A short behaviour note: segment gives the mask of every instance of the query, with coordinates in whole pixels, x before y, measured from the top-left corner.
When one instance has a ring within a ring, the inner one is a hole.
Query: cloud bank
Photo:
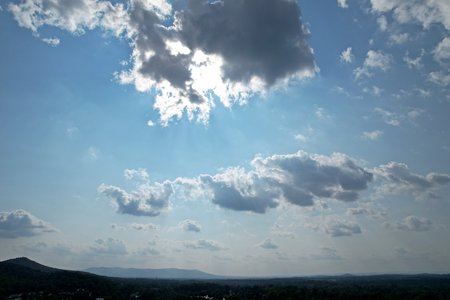
[[[134,84],[137,90],[144,92],[153,90],[156,94],[154,108],[159,111],[161,124],[166,125],[172,120],[181,118],[185,114],[192,120],[208,123],[210,112],[217,100],[228,107],[236,103],[244,104],[252,94],[261,93],[290,79],[313,76],[316,71],[312,50],[307,43],[308,32],[302,23],[300,9],[296,1],[286,0],[228,0],[222,1],[188,0],[179,10],[174,10],[169,2],[161,1],[128,0],[126,4],[107,1],[84,0],[77,1],[24,0],[17,3],[10,3],[8,8],[20,26],[31,30],[35,35],[39,35],[39,29],[44,26],[54,26],[80,36],[87,30],[99,28],[119,38],[128,40],[131,48],[130,68],[116,73],[117,80],[124,84]]]
[[[345,203],[356,202],[362,192],[367,191],[370,185],[374,185],[377,195],[389,193],[410,193],[419,198],[436,197],[434,193],[437,188],[450,183],[450,175],[432,172],[422,175],[411,172],[406,164],[394,162],[368,169],[355,159],[341,153],[334,153],[328,156],[299,151],[292,154],[278,154],[265,157],[257,156],[251,161],[249,170],[239,166],[226,168],[213,175],[205,174],[190,178],[178,178],[161,182],[150,182],[147,173],[142,169],[124,171],[128,179],[138,175],[136,190],[128,192],[117,186],[102,184],[98,187],[98,191],[112,200],[118,213],[154,217],[167,210],[171,201],[179,201],[185,199],[205,199],[224,209],[263,214],[269,209],[278,207],[281,203],[303,207],[313,206],[319,201],[339,201]],[[325,231],[333,236],[345,235],[359,233],[359,229],[344,222],[331,222]],[[201,230],[200,224],[186,219],[180,226],[189,231]]]
[[[8,238],[12,239],[22,237],[29,237],[39,235],[45,233],[57,231],[51,225],[44,221],[39,219],[28,212],[20,209],[9,212],[0,212],[0,238]]]

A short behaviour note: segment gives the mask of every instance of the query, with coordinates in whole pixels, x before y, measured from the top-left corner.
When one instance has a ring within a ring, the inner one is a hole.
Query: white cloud
[[[433,190],[440,185],[445,185],[450,183],[450,175],[431,172],[424,176],[422,175],[411,172],[406,164],[395,162],[389,162],[391,163],[374,168],[373,171],[377,178],[383,180],[385,183],[377,188],[380,193],[400,193],[405,192],[410,193],[419,198],[424,198],[435,197]]]
[[[142,216],[156,216],[169,207],[169,201],[174,198],[181,199],[206,199],[222,208],[237,211],[247,211],[261,214],[265,213],[268,209],[277,207],[281,204],[290,204],[305,207],[312,206],[319,202],[323,205],[327,199],[345,202],[353,202],[358,200],[361,192],[367,190],[375,174],[378,180],[376,183],[377,193],[397,191],[404,191],[430,195],[431,188],[450,182],[450,175],[445,174],[431,173],[425,176],[418,175],[409,171],[406,165],[394,162],[371,169],[365,168],[356,160],[346,155],[339,153],[335,153],[329,156],[307,153],[302,150],[292,154],[276,154],[268,157],[256,156],[250,163],[250,170],[240,167],[228,167],[213,175],[204,174],[193,178],[177,178],[172,181],[167,180],[161,183],[139,182],[135,191],[128,192],[118,187],[103,184],[98,187],[99,191],[111,199],[116,206],[118,213]],[[380,133],[367,133],[368,138],[380,137]],[[329,231],[331,235],[333,230],[330,226]]]
[[[318,119],[323,119],[321,120],[329,119],[330,117],[326,112],[324,108],[320,107],[319,107],[315,110],[315,114]]]
[[[302,134],[298,133],[299,134],[294,135],[294,139],[301,142],[305,142],[306,141],[306,137]]]
[[[100,156],[101,154],[100,150],[96,147],[92,146],[90,146],[87,150],[86,154],[88,159],[93,161],[97,160]]]
[[[389,36],[389,41],[395,44],[402,44],[409,40],[409,34],[407,33],[396,32],[392,32]]]
[[[443,63],[444,62],[450,62],[450,37],[445,37],[436,47],[433,52],[434,57],[436,61]]]
[[[348,8],[348,5],[347,0],[337,0],[338,6],[342,8]]]
[[[363,138],[371,140],[378,140],[383,134],[383,132],[379,130],[374,130],[376,131],[367,132],[363,132]]]
[[[403,118],[399,114],[376,107],[374,110],[374,112],[375,112],[382,116],[383,119],[385,123],[389,125],[396,126],[400,125],[400,120]]]
[[[259,243],[259,247],[262,247],[260,248],[271,250],[278,249],[278,246],[274,243],[273,243],[271,239],[265,239],[260,245]]]
[[[101,24],[101,20],[106,12],[110,12],[118,10],[124,10],[124,6],[121,4],[112,5],[109,1],[92,1],[88,0],[72,1],[33,0],[25,0],[18,4],[10,3],[8,8],[13,14],[19,26],[32,30],[33,32],[37,32],[39,28],[46,25],[58,27],[66,30],[72,33],[81,34],[85,32],[85,29],[92,29]]]
[[[133,223],[129,225],[130,228],[141,231],[154,230],[158,229],[159,227],[160,226],[150,223],[143,223],[145,224],[139,223]]]
[[[384,53],[381,51],[368,50],[366,58],[362,66],[357,68],[354,70],[355,78],[357,79],[363,76],[367,76],[368,77],[372,76],[372,72],[376,70],[387,71],[390,67],[393,60],[391,55]]]
[[[30,213],[24,210],[14,210],[10,212],[0,212],[0,238],[10,238],[29,237],[42,234],[50,232],[54,232],[57,230],[46,222],[37,218]]]
[[[146,169],[142,168],[138,168],[140,169],[125,169],[124,172],[124,176],[127,180],[131,180],[136,179],[144,181],[148,181],[149,177],[149,175]]]
[[[139,254],[144,255],[160,255],[160,251],[159,251],[153,247],[152,246],[149,246],[145,247],[138,252]]]
[[[383,13],[392,11],[395,20],[400,23],[407,23],[416,22],[421,24],[425,29],[429,28],[431,24],[441,24],[448,30],[450,30],[450,3],[446,0],[411,0],[407,1],[399,0],[371,0],[372,10],[376,13]]]
[[[387,216],[387,213],[385,209],[375,206],[375,203],[371,202],[367,202],[365,203],[359,203],[359,207],[351,207],[347,209],[346,214],[351,216],[366,215],[374,219],[379,220],[385,220]]]
[[[357,224],[351,221],[334,218],[329,218],[324,227],[325,232],[333,237],[351,236],[355,234],[359,234],[362,232],[360,226]]]
[[[412,122],[414,122],[418,117],[424,113],[424,110],[416,108],[414,108],[408,111],[403,113],[399,113],[390,111],[377,107],[374,110],[375,113],[379,114],[385,123],[392,126],[398,126],[402,123],[401,122],[406,120]],[[427,91],[418,89],[417,92],[423,97],[427,97],[430,95]]]
[[[441,71],[434,71],[436,72],[431,72],[428,77],[428,80],[434,83],[439,85],[446,86],[450,85],[450,73],[445,73]]]
[[[152,127],[156,125],[152,120],[148,120],[147,122],[147,126],[150,127]]]
[[[432,223],[429,219],[416,217],[417,216],[408,216],[400,222],[393,223],[389,222],[384,223],[385,227],[391,229],[403,230],[408,231],[428,231],[432,229]]]
[[[185,231],[190,232],[197,232],[197,233],[201,231],[202,227],[198,221],[187,219],[183,221],[178,225]]]
[[[91,249],[92,252],[97,254],[118,255],[126,255],[128,252],[124,243],[117,239],[109,238],[105,240],[101,239],[94,240],[96,241],[95,242]]]
[[[258,155],[252,162],[253,170],[248,172],[240,168],[230,168],[214,176],[204,175],[200,178],[205,187],[210,190],[212,202],[222,207],[234,210],[252,211],[258,213],[264,213],[266,209],[275,207],[282,201],[301,206],[310,206],[314,204],[314,200],[320,198],[329,198],[349,202],[357,200],[359,191],[366,189],[368,184],[372,179],[372,174],[368,172],[348,156],[336,153],[329,156],[315,155],[300,151],[289,155],[275,155],[263,158]]]
[[[425,53],[424,49],[421,49],[421,51],[419,55],[415,58],[411,58],[409,55],[409,54],[408,50],[403,58],[404,62],[407,64],[410,69],[413,68],[420,69],[423,67],[422,60],[423,56]]]
[[[55,37],[51,38],[43,38],[42,41],[48,44],[53,47],[55,47],[59,45],[60,43],[60,39]]]
[[[162,211],[166,210],[169,204],[169,199],[174,192],[172,183],[168,181],[161,183],[150,183],[148,180],[148,174],[145,169],[130,170],[128,169],[124,171],[124,176],[128,179],[136,178],[140,180],[136,190],[128,192],[118,187],[110,185],[102,184],[98,187],[98,191],[111,199],[116,207],[118,213],[140,216],[158,216]]]
[[[74,126],[72,127],[66,128],[66,134],[68,137],[72,137],[76,136],[79,132],[79,128]]]
[[[201,239],[194,242],[190,241],[186,242],[183,243],[186,248],[198,250],[203,250],[214,251],[225,250],[218,242],[211,240],[205,240]]]
[[[372,86],[372,88],[371,89],[367,88],[365,88],[364,87],[363,92],[368,93],[370,93],[375,96],[380,96],[380,95],[383,91],[383,89],[382,89],[377,86]]]
[[[383,15],[377,18],[377,23],[379,27],[380,31],[386,31],[388,28],[388,23],[386,17]]]
[[[340,58],[341,62],[350,63],[352,62],[354,57],[352,53],[352,47],[349,47],[342,51],[341,55],[340,53]]]

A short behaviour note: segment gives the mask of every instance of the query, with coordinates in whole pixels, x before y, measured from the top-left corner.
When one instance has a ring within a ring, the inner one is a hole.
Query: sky
[[[290,276],[353,273],[450,273],[450,265],[450,27],[450,3],[446,0],[328,0],[324,1],[302,0],[122,0],[1,0],[0,17],[0,260],[24,256],[54,267],[79,270],[90,267],[186,268],[224,275],[263,276]]]

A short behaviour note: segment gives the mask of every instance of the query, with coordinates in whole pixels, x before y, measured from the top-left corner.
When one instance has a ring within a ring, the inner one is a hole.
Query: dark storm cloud
[[[175,24],[180,25],[177,29],[162,26],[160,17],[155,12],[147,10],[141,1],[131,2],[131,8],[129,12],[130,26],[134,31],[134,44],[139,56],[140,66],[136,72],[159,83],[166,79],[174,87],[180,89],[182,95],[195,103],[202,102],[202,97],[192,89],[190,64],[194,50],[201,50],[207,54],[218,54],[224,59],[223,76],[233,82],[248,83],[255,75],[263,80],[268,88],[278,81],[299,72],[314,72],[314,61],[312,51],[306,42],[307,35],[300,19],[300,10],[296,1],[284,0],[245,0],[214,2],[199,0],[189,0],[184,10],[175,13]],[[166,40],[181,40],[192,52],[174,55],[166,47]]]
[[[181,38],[190,49],[200,49],[209,54],[219,54],[225,61],[223,71],[226,78],[234,81],[247,82],[254,76],[259,76],[269,87],[278,80],[302,71],[313,72],[315,67],[312,51],[307,42],[307,34],[301,22],[300,10],[296,1],[286,0],[227,0],[214,2],[199,0],[189,0],[186,9],[177,13],[176,18],[180,23],[182,28],[180,32]]]
[[[264,92],[275,84],[295,75],[299,78],[313,75],[316,70],[312,51],[307,42],[308,34],[302,23],[300,9],[296,0],[225,0],[221,1],[189,0],[182,5],[173,6],[165,1],[130,0],[123,2],[81,0],[77,1],[28,0],[9,4],[8,9],[14,16],[19,25],[32,31],[39,37],[39,29],[44,26],[51,26],[66,30],[76,35],[81,35],[87,30],[99,28],[129,42],[131,50],[129,69],[114,73],[116,78],[122,84],[134,84],[137,90],[144,92],[155,88],[154,108],[159,110],[161,123],[166,126],[170,120],[181,118],[185,113],[191,121],[195,118],[207,124],[214,101],[220,100],[226,107],[236,102],[243,103],[252,94]],[[206,66],[214,69],[213,80],[205,81],[198,70]],[[206,63],[198,57],[206,58]]]
[[[166,40],[173,35],[168,28],[161,26],[161,18],[153,11],[147,10],[143,2],[137,1],[133,1],[129,13],[130,21],[130,25],[133,29],[135,33],[134,43],[142,64],[138,71],[145,77],[151,78],[159,83],[164,80],[168,81],[175,87],[187,90],[186,82],[190,80],[189,61],[188,57],[184,55],[173,56],[166,47]],[[146,53],[152,53],[151,55]]]

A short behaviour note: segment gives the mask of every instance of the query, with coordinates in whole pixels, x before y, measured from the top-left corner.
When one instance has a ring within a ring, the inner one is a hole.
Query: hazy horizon
[[[24,256],[51,267],[80,270],[90,267],[161,268],[195,269],[217,275],[278,277],[343,274],[450,273],[450,24],[450,5],[447,0],[405,1],[366,0],[362,1],[264,0],[79,0],[7,0],[0,3],[0,231],[0,260]]]

